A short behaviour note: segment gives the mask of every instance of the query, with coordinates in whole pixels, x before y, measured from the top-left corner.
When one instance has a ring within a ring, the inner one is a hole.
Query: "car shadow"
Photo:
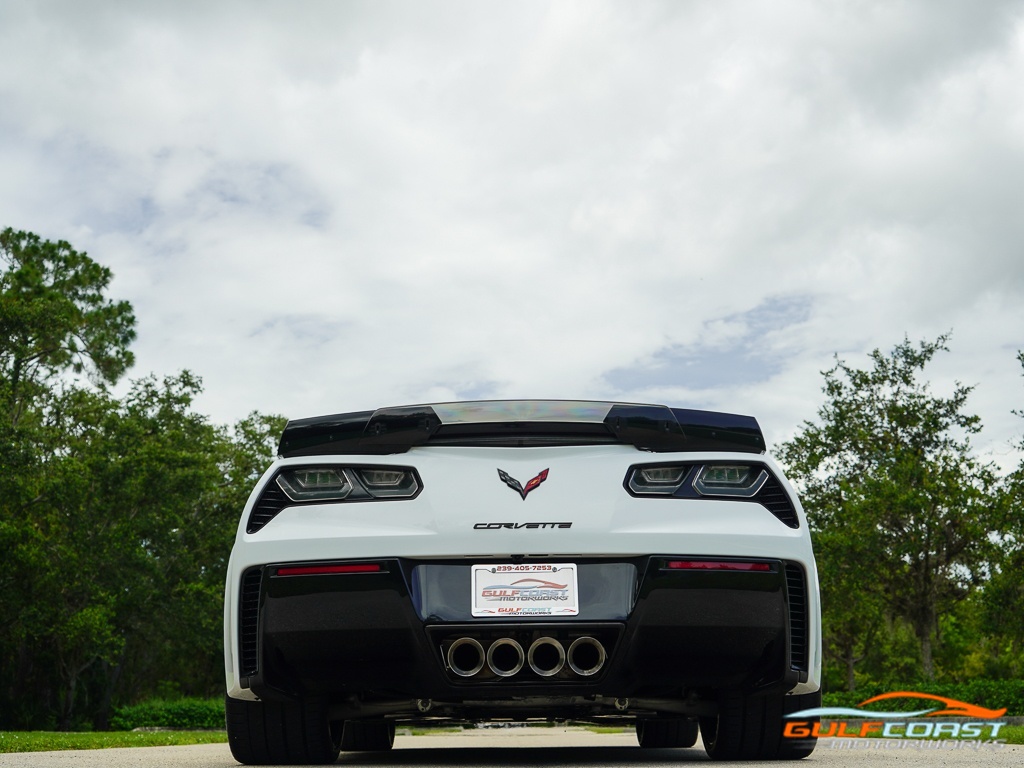
[[[518,747],[397,749],[387,752],[343,753],[336,764],[351,766],[388,766],[395,768],[431,765],[436,766],[472,766],[476,768],[511,768],[515,766],[627,766],[671,765],[688,762],[709,761],[702,748],[682,749],[643,749],[625,746],[594,747]]]

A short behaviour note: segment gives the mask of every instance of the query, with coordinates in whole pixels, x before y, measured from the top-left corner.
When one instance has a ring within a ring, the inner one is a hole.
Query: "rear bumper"
[[[769,566],[765,571],[674,570],[667,565],[681,555],[614,559],[578,559],[580,578],[580,615],[568,619],[474,619],[470,613],[470,564],[465,561],[428,561],[396,558],[375,560],[379,571],[316,575],[278,575],[279,563],[249,568],[242,574],[235,646],[239,688],[266,699],[314,695],[326,695],[336,706],[346,701],[363,703],[432,700],[484,710],[487,702],[519,702],[528,710],[531,700],[550,709],[553,701],[605,698],[713,699],[721,690],[789,690],[808,679],[810,664],[810,581],[802,565],[794,561],[758,559]],[[448,662],[448,648],[460,638],[472,638],[485,653],[497,640],[512,639],[526,652],[538,638],[550,638],[566,650],[581,636],[596,640],[607,656],[593,674],[579,674],[567,665],[545,677],[526,665],[513,675],[499,676],[486,666],[470,677],[457,674]]]

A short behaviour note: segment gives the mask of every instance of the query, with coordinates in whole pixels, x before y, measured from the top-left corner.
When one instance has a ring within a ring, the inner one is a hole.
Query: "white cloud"
[[[207,382],[202,407],[224,422],[255,408],[296,416],[456,397],[539,396],[652,399],[756,414],[776,441],[814,414],[824,370],[836,352],[854,361],[871,349],[954,330],[952,352],[936,363],[937,382],[978,382],[972,405],[983,415],[995,451],[1023,429],[1008,411],[1024,401],[1015,350],[1024,347],[1022,229],[1014,204],[1022,168],[1024,16],[1019,2],[973,5],[929,0],[832,4],[792,0],[777,3],[447,2],[6,3],[0,13],[0,223],[71,241],[115,270],[114,291],[133,302],[139,317],[138,374],[192,368]]]

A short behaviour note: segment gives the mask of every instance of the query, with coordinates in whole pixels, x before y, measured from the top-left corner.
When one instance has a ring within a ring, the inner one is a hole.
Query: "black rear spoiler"
[[[638,449],[657,452],[710,451],[764,453],[766,443],[754,417],[653,405],[576,401],[482,401],[393,407],[289,421],[282,434],[278,454],[284,458],[318,455],[381,455],[403,453],[416,446],[437,445],[525,447],[613,443],[630,444]]]

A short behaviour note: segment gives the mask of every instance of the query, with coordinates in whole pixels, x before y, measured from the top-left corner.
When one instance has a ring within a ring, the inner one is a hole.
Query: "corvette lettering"
[[[475,530],[490,530],[507,529],[514,530],[526,528],[527,529],[567,529],[572,527],[572,522],[537,522],[515,523],[511,522],[505,523],[488,523],[480,522],[473,525]]]

